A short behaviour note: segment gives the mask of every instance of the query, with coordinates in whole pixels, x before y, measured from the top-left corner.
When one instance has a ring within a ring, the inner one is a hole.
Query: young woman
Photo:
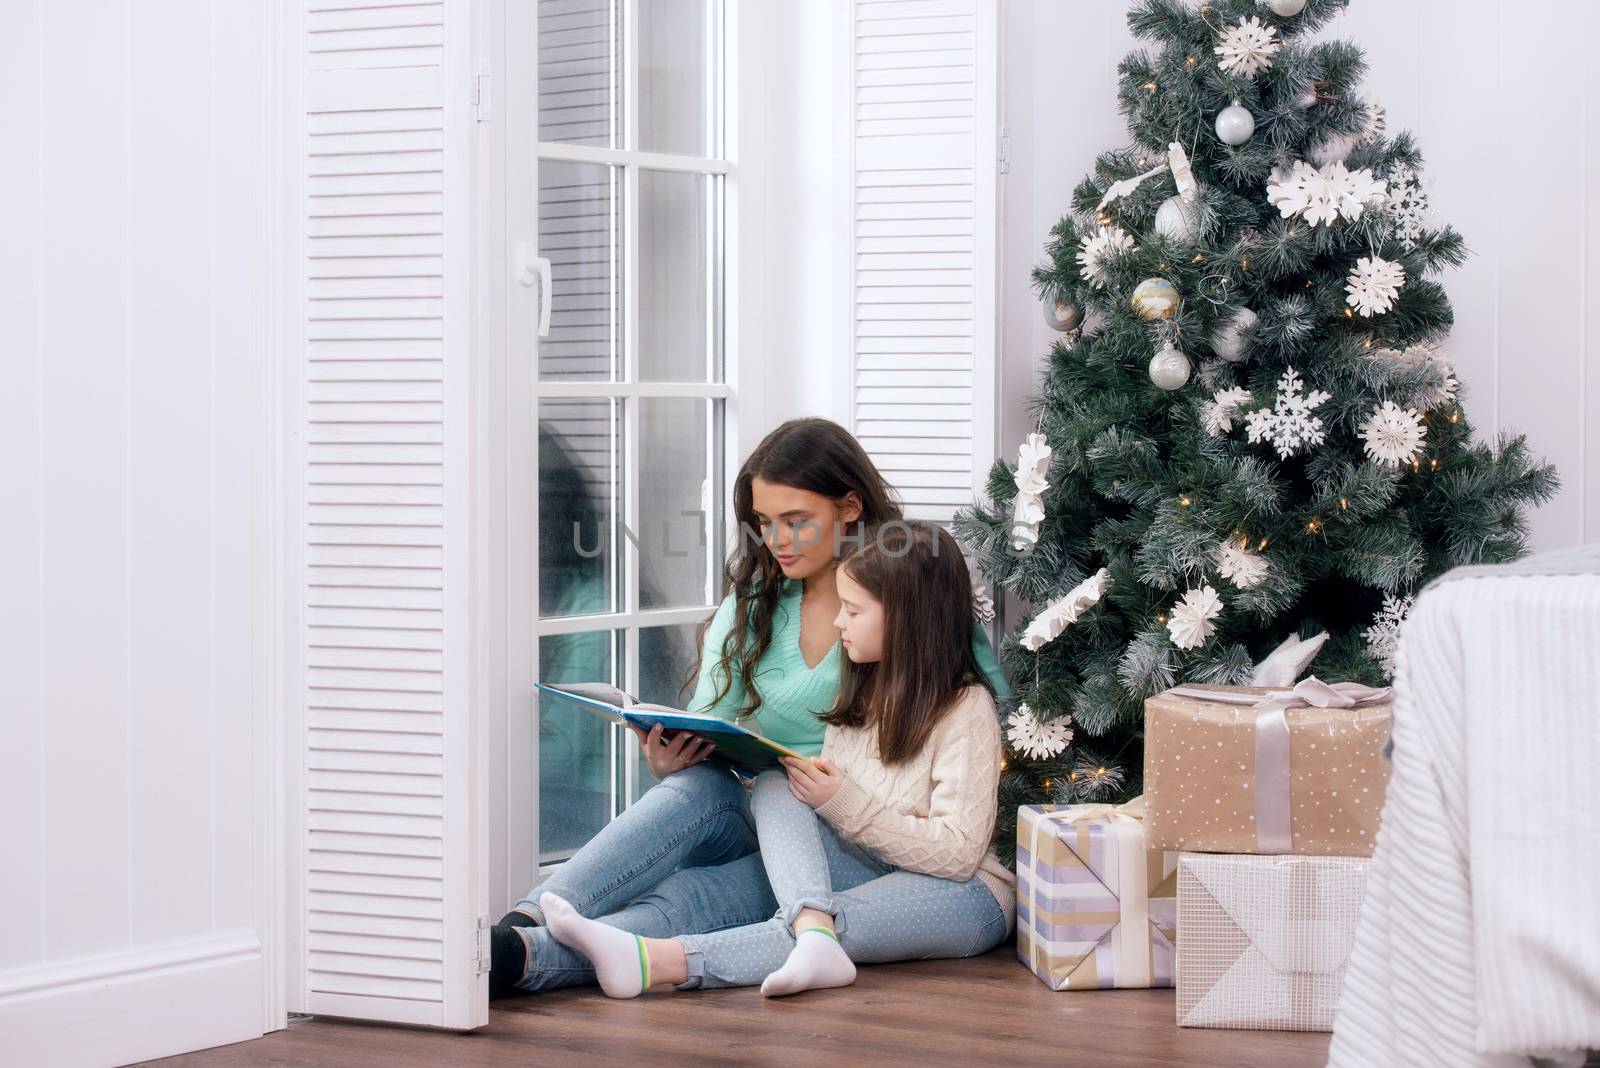
[[[828,715],[821,762],[786,759],[787,772],[764,772],[755,782],[753,802],[763,860],[781,910],[764,922],[712,933],[653,939],[582,916],[553,892],[539,897],[553,937],[590,957],[606,995],[630,998],[661,982],[687,989],[760,984],[764,995],[776,996],[853,982],[856,963],[966,956],[989,951],[1009,933],[1015,908],[1014,878],[991,850],[1001,747],[995,704],[971,649],[972,601],[968,573],[952,535],[931,524],[891,523],[872,532],[861,550],[845,559],[837,574],[841,626],[848,659],[837,704]]]
[[[808,757],[820,753],[825,725],[818,716],[835,706],[840,683],[835,570],[842,549],[857,543],[866,527],[901,518],[898,502],[856,439],[829,420],[809,418],[789,421],[768,434],[744,462],[735,480],[733,500],[739,538],[724,568],[727,595],[701,634],[701,652],[690,709],[741,720]],[[567,900],[582,916],[603,917],[613,926],[653,937],[709,931],[759,922],[777,908],[759,853],[747,787],[722,765],[704,762],[710,748],[682,733],[666,745],[656,731],[640,740],[657,783],[511,910],[492,931],[491,994],[530,992],[595,981],[589,960],[552,939],[535,896],[545,890]],[[986,637],[975,623],[969,639],[975,659],[998,696],[1011,692]]]

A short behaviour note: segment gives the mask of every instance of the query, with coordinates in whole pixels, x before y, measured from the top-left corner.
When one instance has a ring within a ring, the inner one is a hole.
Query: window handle
[[[537,280],[539,287],[539,312],[537,337],[547,337],[549,332],[553,294],[551,268],[551,261],[547,258],[535,255],[536,248],[532,242],[520,242],[517,246],[517,280],[524,286],[533,286]]]

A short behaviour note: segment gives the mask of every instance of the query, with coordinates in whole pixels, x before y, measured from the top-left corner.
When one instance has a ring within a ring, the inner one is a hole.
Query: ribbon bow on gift
[[[1382,703],[1390,699],[1391,688],[1375,688],[1352,682],[1326,683],[1311,675],[1290,690],[1272,690],[1263,696],[1202,688],[1178,687],[1168,691],[1174,695],[1221,703],[1249,705],[1256,709],[1255,736],[1255,778],[1257,851],[1264,854],[1287,854],[1292,848],[1290,796],[1290,737],[1286,710],[1300,707],[1353,708]]]

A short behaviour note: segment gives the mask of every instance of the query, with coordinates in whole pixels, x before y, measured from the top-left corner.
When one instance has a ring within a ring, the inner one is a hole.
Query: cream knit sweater
[[[815,811],[845,838],[867,849],[884,862],[904,869],[961,882],[975,875],[988,886],[1005,915],[1008,936],[1015,924],[1015,877],[990,848],[997,817],[996,795],[1002,744],[994,700],[984,686],[970,685],[935,727],[922,749],[903,764],[886,766],[878,759],[875,729],[827,726],[821,754],[834,762],[847,776],[835,795]]]

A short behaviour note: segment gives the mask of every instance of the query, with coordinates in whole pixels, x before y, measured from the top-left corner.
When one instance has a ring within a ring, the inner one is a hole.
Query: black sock
[[[489,977],[489,993],[491,998],[498,998],[517,992],[515,984],[523,978],[527,961],[527,948],[520,934],[511,926],[494,925],[491,930],[491,967]]]
[[[499,920],[499,926],[539,926],[538,921],[526,913],[513,909]]]

